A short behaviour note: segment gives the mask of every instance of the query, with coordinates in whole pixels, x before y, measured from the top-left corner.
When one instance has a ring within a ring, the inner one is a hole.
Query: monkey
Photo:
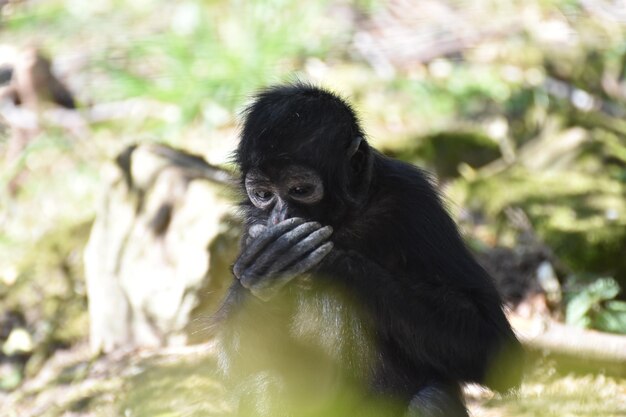
[[[467,248],[430,175],[416,166],[386,157],[371,146],[352,106],[332,91],[298,82],[270,87],[259,92],[245,111],[235,161],[241,174],[241,208],[244,226],[240,253],[233,266],[234,279],[215,318],[218,344],[218,366],[233,392],[236,416],[329,416],[358,415],[424,417],[468,417],[460,386],[467,382],[481,383],[504,393],[519,387],[523,369],[523,350],[504,314],[502,302],[493,282]]]

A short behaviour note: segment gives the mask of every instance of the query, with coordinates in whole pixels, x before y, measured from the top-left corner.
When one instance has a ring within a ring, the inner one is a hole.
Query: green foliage
[[[414,155],[427,166],[434,169],[439,178],[444,179],[459,176],[459,168],[460,164],[466,164],[473,168],[478,168],[501,157],[499,146],[496,141],[478,132],[460,132],[443,132],[428,136],[421,139],[415,150],[408,146],[396,156],[411,161],[415,159]]]
[[[581,291],[575,293],[567,304],[566,311],[566,320],[568,324],[574,325],[579,327],[594,328],[605,331],[626,334],[626,302],[613,299],[620,293],[620,288],[617,282],[611,278],[601,278],[584,287]]]
[[[613,276],[623,288],[626,284],[626,259],[623,255],[626,244],[626,206],[624,182],[613,176],[607,166],[593,167],[586,172],[577,164],[575,169],[566,166],[564,170],[537,172],[517,165],[494,176],[478,176],[474,178],[459,178],[451,187],[451,193],[455,202],[485,215],[489,224],[497,227],[499,236],[505,236],[512,231],[504,210],[509,207],[521,208],[528,216],[533,227],[539,236],[572,271]],[[536,154],[530,153],[531,159],[537,159]],[[562,151],[557,156],[564,156]]]
[[[328,2],[300,2],[293,0],[269,0],[260,2],[213,2],[187,1],[168,7],[172,16],[169,28],[143,37],[137,42],[127,45],[115,45],[113,49],[105,52],[95,65],[111,75],[114,89],[101,91],[103,98],[118,96],[153,98],[164,102],[175,103],[181,107],[181,123],[186,123],[202,114],[211,103],[216,103],[233,112],[250,92],[276,79],[277,73],[285,74],[296,70],[299,56],[315,56],[328,50],[329,42],[324,35],[312,37],[308,34],[317,29],[316,25]],[[111,60],[111,53],[119,54],[121,59]]]

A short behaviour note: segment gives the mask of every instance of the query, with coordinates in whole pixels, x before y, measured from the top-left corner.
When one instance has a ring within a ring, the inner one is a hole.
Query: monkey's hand
[[[330,226],[322,227],[318,222],[306,222],[300,218],[290,218],[270,227],[256,225],[249,228],[249,235],[245,247],[234,265],[233,272],[236,278],[258,298],[267,301],[295,277],[306,273],[319,264],[322,260],[333,249],[333,243],[328,241],[333,231]]]

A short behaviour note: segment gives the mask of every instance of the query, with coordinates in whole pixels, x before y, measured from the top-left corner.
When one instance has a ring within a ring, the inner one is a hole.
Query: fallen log
[[[509,318],[516,333],[531,355],[535,356],[548,357],[555,360],[558,369],[566,371],[604,373],[619,376],[626,377],[626,336],[607,333],[565,325],[551,320],[526,319],[515,314],[510,314]]]

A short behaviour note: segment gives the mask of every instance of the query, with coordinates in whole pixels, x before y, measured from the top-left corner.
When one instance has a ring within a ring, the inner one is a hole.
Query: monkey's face
[[[247,173],[245,179],[245,186],[247,194],[252,204],[262,212],[267,219],[267,226],[272,226],[286,219],[294,217],[300,217],[310,220],[318,220],[321,203],[324,198],[324,187],[322,179],[314,169],[300,165],[288,165],[279,169],[265,170],[254,168]]]

